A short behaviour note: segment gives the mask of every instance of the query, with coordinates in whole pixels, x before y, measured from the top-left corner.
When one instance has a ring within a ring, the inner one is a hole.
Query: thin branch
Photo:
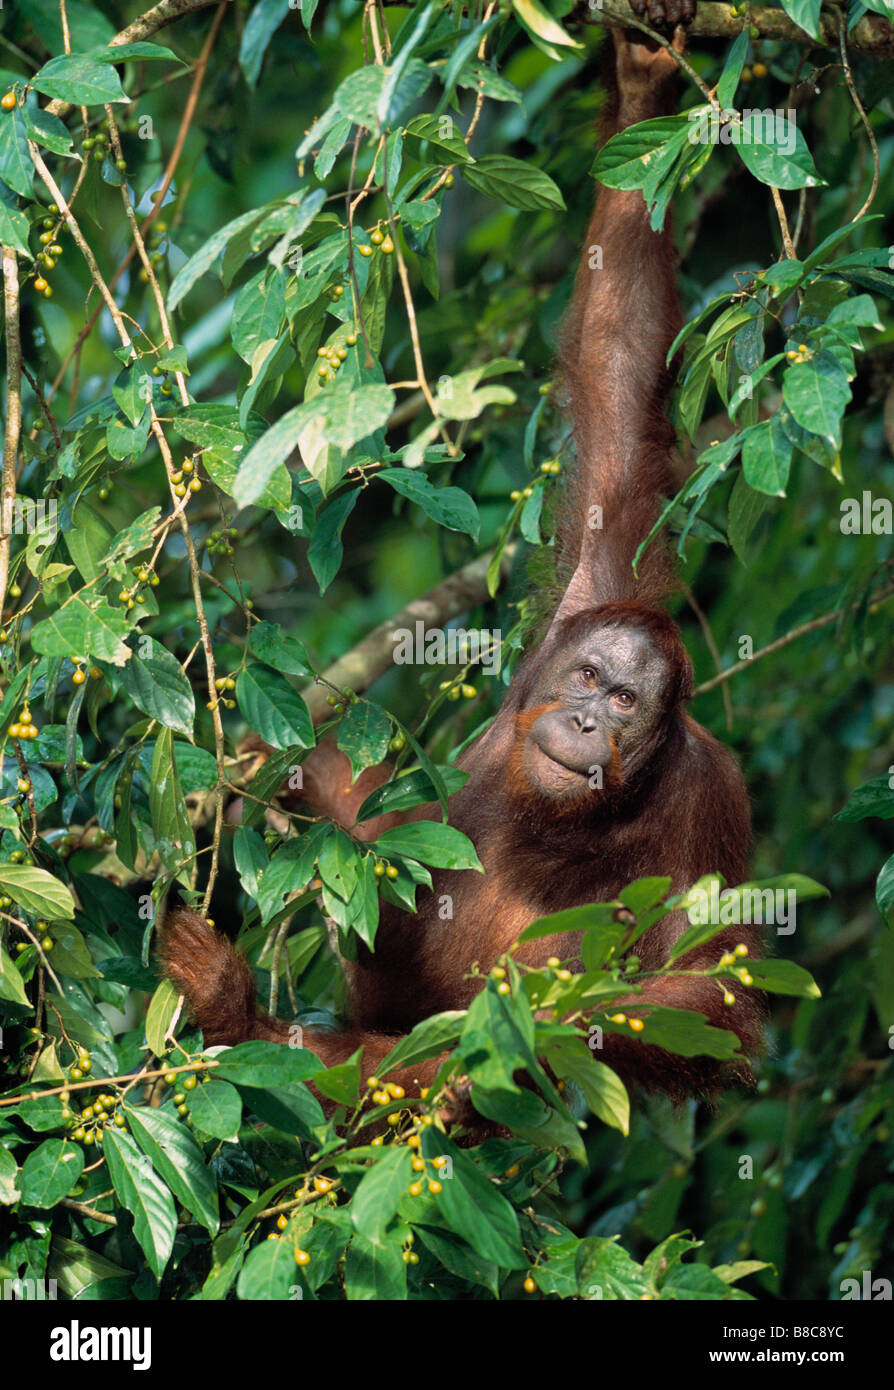
[[[748,12],[748,23],[758,30],[757,39],[792,42],[809,49],[838,47],[837,11],[830,6],[819,15],[818,37],[814,38],[787,16],[783,9],[751,5]],[[695,38],[736,39],[742,31],[743,21],[741,14],[734,14],[731,5],[710,0],[699,0],[695,15],[688,27],[688,33]],[[894,58],[894,24],[876,14],[866,14],[849,32],[850,49],[880,58]],[[591,7],[587,0],[581,0],[563,24],[571,32],[581,25],[600,26],[644,27],[625,0],[612,0],[611,11],[606,7]],[[410,7],[416,0],[383,0],[387,7]]]
[[[194,116],[199,95],[203,85],[209,59],[227,7],[225,2],[215,16],[203,47],[193,67],[193,80],[180,122],[176,138],[159,187],[153,198],[153,206],[140,226],[143,237],[161,212],[164,199],[174,177]],[[65,360],[61,365],[53,382],[48,399],[52,400],[63,380],[71,362],[80,352],[84,342],[93,330],[101,312],[101,307],[96,309],[79,333]],[[110,289],[114,289],[137,253],[136,244],[131,244],[109,282]],[[78,187],[88,164],[84,161]]]
[[[700,625],[705,641],[713,660],[718,673],[722,672],[722,660],[707,617],[698,602],[690,586],[684,582],[682,587],[688,602],[694,613]],[[728,687],[724,684],[722,688],[727,730],[731,730],[733,726],[733,712],[732,703]]]
[[[16,469],[21,429],[21,393],[22,359],[19,314],[19,286],[17,254],[13,248],[3,245],[2,250],[7,371],[7,406],[3,455],[2,478],[0,485],[0,616],[4,608],[9,572],[13,511],[16,493]]]
[[[756,661],[776,652],[803,636],[829,625],[837,620],[841,615],[841,609],[836,609],[800,625],[754,653],[751,657],[738,662],[696,687],[694,697],[706,693],[753,665]],[[878,604],[894,594],[894,584],[875,592],[869,599],[870,605]],[[855,612],[861,605],[862,601],[857,601],[844,611]]]
[[[872,183],[868,196],[859,210],[851,220],[855,222],[865,215],[873,201],[879,184],[880,170],[879,152],[876,138],[854,82],[847,53],[845,20],[843,15],[839,13],[839,36],[842,65],[849,92],[866,131],[872,152],[874,169]]]
[[[486,576],[494,552],[487,552],[465,566],[374,629],[353,648],[329,667],[320,678],[326,685],[312,685],[302,692],[315,722],[331,712],[327,704],[329,688],[340,689],[346,685],[360,694],[393,665],[394,631],[400,628],[414,629],[415,622],[421,622],[428,628],[441,627],[452,618],[489,599]],[[501,576],[507,576],[516,545],[511,544],[504,550],[501,562]]]
[[[771,186],[771,190],[779,224],[786,258],[795,259],[795,251],[780,191],[776,186]]]
[[[119,46],[148,39],[160,29],[177,20],[219,1],[220,0],[160,0],[160,3],[150,9],[113,37],[108,46]],[[62,119],[72,109],[72,103],[57,99],[53,99],[46,108],[52,114]]]

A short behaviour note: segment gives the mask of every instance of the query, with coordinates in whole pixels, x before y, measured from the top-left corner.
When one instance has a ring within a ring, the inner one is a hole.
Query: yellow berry
[[[537,1286],[534,1280],[531,1276],[525,1278],[523,1286],[526,1293],[531,1294],[536,1291]]]
[[[303,1267],[309,1264],[310,1260],[310,1256],[308,1252],[302,1249],[295,1249],[294,1254],[294,1258],[297,1265]]]
[[[638,1018],[632,1018],[628,1020],[631,1031],[638,1033],[644,1030],[645,1025],[642,1019]]]
[[[409,1186],[409,1195],[416,1197],[417,1196],[421,1195],[422,1189],[422,1183],[415,1181]]]

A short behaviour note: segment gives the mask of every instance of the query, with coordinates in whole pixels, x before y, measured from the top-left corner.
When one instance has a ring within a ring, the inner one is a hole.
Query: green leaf
[[[615,920],[617,910],[615,904],[589,904],[563,910],[536,919],[520,934],[519,941],[525,941],[555,934],[566,934],[574,931],[598,929],[602,931],[611,931],[618,941],[629,929],[626,925]]]
[[[359,1061],[362,1049],[358,1049],[351,1060],[328,1068],[324,1071],[317,1074],[314,1080],[314,1089],[338,1103],[352,1107],[357,1105],[360,1095],[361,1075]]]
[[[878,876],[876,887],[876,900],[880,913],[889,926],[894,926],[894,854],[883,866]]]
[[[742,161],[751,173],[763,183],[786,189],[795,189],[825,185],[826,181],[819,176],[801,131],[778,112],[757,110],[746,112],[735,126],[733,142]]]
[[[104,1134],[102,1149],[111,1182],[120,1203],[134,1218],[134,1234],[142,1249],[152,1273],[159,1279],[163,1273],[173,1250],[177,1221],[174,1201],[168,1188],[128,1134],[117,1128],[109,1127]]]
[[[149,654],[144,656],[133,655],[125,665],[121,674],[121,686],[139,708],[161,724],[191,738],[195,714],[195,703],[192,688],[180,664],[172,653],[152,638],[141,637],[139,646],[142,651],[146,642],[151,644]]]
[[[164,46],[144,41],[136,41],[131,43],[119,44],[111,44],[105,47],[92,50],[90,56],[101,62],[116,64],[128,61],[171,61],[185,67],[183,60],[170,49]]]
[[[234,861],[242,886],[248,897],[256,899],[258,891],[258,882],[260,875],[269,863],[266,846],[258,832],[244,825],[240,825],[236,830],[233,839],[233,847]]]
[[[70,922],[54,924],[53,933],[54,944],[51,959],[54,969],[59,973],[78,979],[101,978],[101,972],[94,964],[85,940],[80,931]]]
[[[322,414],[323,394],[290,409],[252,445],[240,463],[238,474],[230,491],[240,506],[248,506],[259,499],[274,472],[289,456],[297,446],[299,437],[310,422]]]
[[[742,473],[737,476],[730,498],[727,525],[727,532],[730,545],[741,563],[747,567],[751,562],[751,555],[748,544],[755,527],[763,514],[771,504],[767,495],[755,492],[746,482]]]
[[[425,769],[417,769],[379,787],[366,798],[357,815],[357,821],[364,821],[392,811],[402,811],[437,800],[438,791]],[[468,779],[469,774],[444,764],[437,769],[449,796],[461,788]]]
[[[349,1301],[401,1301],[406,1299],[406,1266],[403,1260],[401,1242],[396,1234],[387,1244],[374,1244],[358,1233],[353,1238],[347,1249],[345,1263],[345,1294]]]
[[[648,1014],[644,1017],[645,1029],[638,1037],[641,1043],[660,1046],[678,1055],[688,1057],[704,1055],[718,1059],[728,1059],[736,1056],[740,1046],[738,1036],[728,1029],[711,1027],[700,1014],[683,1009],[654,1006],[650,1004]]]
[[[579,53],[583,51],[583,45],[572,37],[552,16],[539,0],[511,0],[512,8],[521,24],[539,48],[556,61],[565,56],[554,49],[570,49]]]
[[[229,1083],[218,1079],[212,1079],[206,1083],[197,1086],[190,1096],[189,1103],[190,1115],[195,1125],[202,1133],[225,1140],[237,1141],[242,1112],[242,1101],[236,1088]]]
[[[213,234],[205,243],[179,270],[171,283],[167,299],[168,311],[173,312],[193,286],[212,266],[225,249],[229,241],[243,230],[261,221],[266,209],[254,209],[237,217]]]
[[[451,117],[446,123],[440,118],[430,114],[413,117],[406,129],[407,140],[415,139],[430,144],[429,157],[440,156],[443,163],[453,164],[458,163],[465,164],[471,162],[472,158],[461,136],[440,132],[456,129]]]
[[[337,742],[339,749],[346,753],[350,761],[354,781],[365,768],[379,764],[386,756],[391,736],[391,724],[388,715],[377,705],[362,699],[359,703],[349,705],[339,725]]]
[[[30,227],[28,220],[24,213],[17,208],[0,203],[0,243],[10,246],[29,259],[33,259],[33,255],[28,246],[28,238]]]
[[[210,1170],[206,1167],[202,1152],[188,1129],[174,1116],[164,1111],[147,1107],[132,1108],[126,1105],[125,1112],[132,1135],[141,1150],[149,1159],[153,1167],[178,1199],[212,1235],[216,1234],[220,1223],[216,1182]]]
[[[427,64],[418,59],[411,58],[398,69],[397,63],[391,66],[373,65],[362,67],[345,78],[336,90],[333,103],[341,114],[372,131],[390,128],[398,124],[402,113],[422,95],[431,82],[432,73]]]
[[[51,920],[74,919],[74,902],[70,889],[45,870],[32,865],[4,862],[0,864],[0,889],[11,896],[24,910],[34,916]]]
[[[308,560],[318,584],[321,595],[325,592],[339,570],[343,554],[341,535],[343,528],[359,497],[358,491],[350,491],[336,498],[321,511],[316,520],[308,552]]]
[[[0,944],[0,998],[19,1004],[27,1008],[31,1008],[31,1004],[20,972],[4,948]]]
[[[476,504],[467,493],[456,487],[435,488],[423,474],[409,469],[386,469],[377,474],[378,478],[388,482],[396,491],[416,504],[432,519],[449,529],[467,534],[477,541],[480,528],[480,518]]]
[[[34,142],[58,154],[69,155],[72,150],[72,136],[60,119],[38,105],[35,98],[30,95],[21,109],[28,137]]]
[[[356,886],[358,852],[351,838],[339,827],[334,827],[323,843],[318,856],[318,867],[321,879],[326,887],[347,903]]]
[[[264,1241],[249,1252],[238,1278],[237,1290],[240,1300],[265,1301],[286,1301],[292,1298],[294,1289],[303,1289],[291,1242],[287,1240]]]
[[[147,1044],[156,1057],[163,1058],[168,1050],[168,1034],[179,1004],[179,993],[169,979],[163,979],[158,985],[154,992],[146,1013],[145,1030]]]
[[[65,601],[53,614],[34,624],[30,636],[32,649],[41,656],[68,657],[75,654],[107,661],[118,667],[123,666],[131,654],[123,639],[131,632],[132,623],[125,610],[112,607],[104,597],[89,590],[83,590]]]
[[[290,633],[285,633],[279,625],[261,621],[252,627],[249,644],[252,652],[259,660],[279,671],[288,674],[302,676],[312,676],[313,669],[302,642]]]
[[[383,1078],[400,1069],[409,1068],[438,1055],[452,1046],[460,1036],[465,1011],[452,1010],[435,1014],[415,1025],[411,1032],[401,1039],[380,1063],[378,1069]]]
[[[782,7],[792,20],[814,38],[819,38],[819,20],[822,0],[781,0]]]
[[[575,1271],[579,1291],[585,1298],[612,1301],[639,1301],[646,1296],[655,1298],[655,1289],[643,1270],[621,1246],[616,1243],[617,1238],[591,1236],[582,1239],[575,1254]]]
[[[883,327],[875,304],[870,296],[865,294],[856,296],[834,306],[828,316],[827,323],[845,326],[868,327],[881,331]]]
[[[165,866],[188,886],[189,865],[196,849],[193,829],[190,823],[176,767],[172,730],[163,728],[156,737],[149,790],[149,806],[155,846]]]
[[[290,686],[283,676],[260,665],[251,664],[238,674],[236,692],[239,706],[250,727],[275,748],[286,749],[291,747],[310,748],[314,746],[315,740],[310,713],[301,695]]]
[[[177,433],[200,449],[210,449],[218,451],[239,450],[245,448],[246,434],[239,421],[239,415],[237,407],[221,403],[201,403],[185,407],[173,417],[173,426]]]
[[[27,132],[21,108],[17,107],[12,113],[3,113],[3,119],[0,123],[0,178],[12,191],[31,199],[34,171],[27,143]]]
[[[804,968],[789,960],[779,959],[770,960],[749,960],[748,968],[756,987],[770,992],[814,999],[821,998],[821,992],[810,974]]]
[[[723,69],[716,88],[716,99],[722,109],[727,110],[733,105],[741,74],[749,53],[750,39],[747,29],[743,29],[731,46],[726,58]]]
[[[473,164],[463,164],[460,172],[471,187],[512,207],[528,211],[544,210],[565,211],[565,204],[561,192],[553,180],[542,170],[533,165],[503,154],[484,155]]]
[[[298,1084],[311,1079],[324,1068],[318,1059],[306,1049],[263,1041],[254,1041],[234,1046],[218,1056],[214,1075],[241,1087],[245,1086],[257,1089],[271,1089],[277,1086]]]
[[[381,1245],[386,1228],[393,1217],[413,1178],[410,1148],[403,1146],[382,1149],[382,1155],[366,1172],[355,1192],[351,1204],[351,1217],[355,1229],[375,1245]]]
[[[451,826],[430,821],[419,821],[407,825],[397,826],[384,832],[376,842],[377,853],[386,859],[390,855],[401,855],[440,868],[484,870],[470,840],[461,832]]]
[[[693,123],[685,116],[675,115],[656,118],[638,123],[611,137],[599,151],[592,172],[599,182],[609,187],[624,189],[642,188],[649,177],[653,163],[659,159],[661,149],[675,136],[684,135],[687,139]]]
[[[264,56],[274,33],[291,10],[289,0],[258,0],[247,19],[242,35],[239,56],[239,62],[247,83],[252,89],[256,86]]]
[[[452,1159],[452,1177],[444,1179],[441,1192],[436,1199],[436,1206],[450,1230],[461,1237],[483,1258],[507,1269],[522,1268],[527,1262],[521,1243],[517,1213],[506,1198],[467,1154],[455,1146],[441,1133],[431,1127],[424,1130],[422,1140],[422,1152],[427,1161],[442,1156]]]
[[[783,398],[796,422],[807,430],[829,440],[837,449],[841,442],[841,424],[843,413],[852,395],[846,372],[829,352],[822,351],[804,362],[792,365],[786,370],[783,380]]]
[[[17,1113],[29,1127],[39,1132],[63,1128],[67,1122],[63,1115],[63,1108],[60,1096],[46,1096],[30,1100],[26,1100],[13,1107],[13,1113]]]
[[[343,451],[347,451],[356,443],[385,425],[394,407],[394,393],[388,386],[374,384],[353,386],[340,383],[324,392],[321,397],[322,433],[326,442]]]
[[[785,432],[779,411],[771,419],[762,422],[746,431],[742,452],[742,465],[745,478],[749,486],[759,492],[772,496],[784,496],[789,474],[794,446]]]
[[[329,833],[330,827],[321,825],[310,830],[298,839],[290,840],[275,851],[267,867],[262,870],[258,883],[257,900],[265,923],[282,908],[284,894],[305,889],[312,875],[315,862],[325,836]]]
[[[30,79],[31,85],[44,95],[80,106],[102,105],[130,100],[123,88],[118,74],[108,63],[84,54],[68,54],[52,58]]]
[[[68,1195],[79,1180],[84,1164],[84,1155],[80,1147],[69,1141],[60,1139],[47,1139],[29,1154],[22,1166],[18,1181],[22,1205],[27,1207],[48,1208],[55,1206],[60,1199]]]

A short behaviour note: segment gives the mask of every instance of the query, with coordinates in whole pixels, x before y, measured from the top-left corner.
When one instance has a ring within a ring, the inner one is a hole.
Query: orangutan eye
[[[631,708],[635,702],[635,697],[632,692],[626,690],[615,693],[613,697],[615,703],[625,709]]]
[[[595,683],[597,679],[597,671],[591,666],[586,666],[581,669],[580,674],[583,680],[588,683]]]

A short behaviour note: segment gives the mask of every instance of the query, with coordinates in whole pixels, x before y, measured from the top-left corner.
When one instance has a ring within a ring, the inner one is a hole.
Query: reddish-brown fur
[[[631,880],[648,875],[668,875],[674,892],[686,889],[702,874],[718,870],[730,885],[745,880],[750,830],[747,792],[732,756],[681,708],[691,692],[692,669],[672,619],[656,606],[672,581],[664,548],[653,544],[634,574],[632,558],[656,518],[659,496],[668,488],[674,437],[662,407],[669,380],[664,358],[679,325],[670,235],[652,233],[641,194],[602,188],[599,193],[564,334],[560,371],[574,422],[578,466],[572,475],[556,540],[562,598],[542,644],[521,664],[495,722],[458,760],[471,778],[450,801],[450,822],[473,839],[486,873],[434,871],[432,892],[419,891],[416,917],[384,903],[374,953],[363,947],[349,971],[352,1027],[337,1033],[306,1031],[305,1042],[329,1066],[363,1046],[365,1071],[374,1072],[397,1038],[433,1012],[467,1007],[480,985],[468,975],[474,964],[486,972],[534,918],[563,908],[615,898]],[[541,676],[577,636],[605,626],[637,627],[647,633],[671,677],[666,702],[646,766],[625,782],[614,758],[604,791],[559,808],[526,783],[519,748],[545,704],[529,709],[528,698]],[[287,1041],[289,1023],[256,1015],[254,979],[245,961],[196,914],[180,909],[169,918],[161,948],[166,971],[185,997],[209,1044],[259,1038]],[[707,1057],[678,1058],[630,1037],[607,1033],[602,1057],[628,1079],[680,1096],[711,1093],[731,1077],[748,1078],[747,1056],[760,1043],[760,998],[740,988],[734,1007],[725,1007],[717,981],[665,976],[654,980],[636,1002],[694,1009],[740,1036],[743,1060],[725,1067]],[[367,794],[389,776],[387,764],[368,772],[351,788],[348,761],[328,740],[305,760],[304,800],[316,811],[370,841],[399,818],[392,815],[357,826],[356,813]],[[670,109],[672,65],[666,55],[616,33],[619,92],[615,129]],[[646,970],[662,965],[688,921],[676,912],[648,931],[635,946]],[[715,964],[721,951],[743,941],[758,955],[761,939],[753,927],[734,927],[679,962],[687,970]],[[580,942],[570,935],[525,943],[519,959],[540,966],[550,956],[577,957]],[[393,1078],[408,1086],[430,1082],[439,1064],[435,1060]],[[603,270],[589,269],[586,247],[602,246]],[[603,508],[603,529],[591,531],[587,519],[594,504]],[[441,818],[430,805],[402,819]],[[445,897],[453,916],[442,916]]]

